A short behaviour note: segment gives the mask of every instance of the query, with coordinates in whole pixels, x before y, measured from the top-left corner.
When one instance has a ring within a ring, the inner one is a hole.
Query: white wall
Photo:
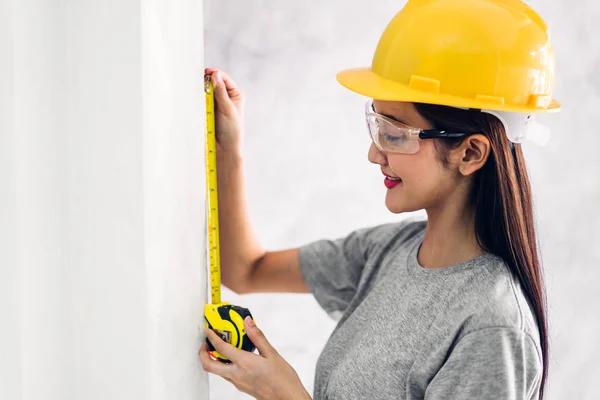
[[[109,0],[101,2],[86,0],[7,0],[0,4],[0,116],[0,185],[2,189],[0,213],[0,316],[0,399],[21,400],[46,399],[208,399],[208,381],[196,357],[202,338],[196,327],[203,326],[203,305],[206,299],[204,212],[204,125],[202,0]]]
[[[356,0],[241,2],[237,0],[219,0],[205,3],[206,39],[206,64],[229,72],[247,94],[245,154],[251,217],[263,243],[270,249],[293,247],[318,238],[342,236],[354,228],[404,218],[388,213],[384,203],[385,190],[379,169],[367,161],[368,140],[363,114],[364,98],[341,87],[335,79],[335,73],[344,68],[369,65],[380,33],[405,2]],[[600,374],[600,321],[597,316],[600,308],[600,202],[598,112],[600,108],[600,26],[600,3],[593,1],[531,0],[531,4],[549,24],[557,58],[557,96],[566,106],[560,114],[541,120],[553,128],[553,136],[547,148],[528,143],[525,149],[535,196],[538,224],[548,287],[551,357],[548,399],[600,399],[600,389],[592,383]],[[236,296],[225,290],[224,299],[250,308],[267,337],[296,370],[307,387],[312,390],[314,369],[317,358],[334,325],[309,295],[264,295]],[[211,375],[211,400],[247,399],[229,383]]]

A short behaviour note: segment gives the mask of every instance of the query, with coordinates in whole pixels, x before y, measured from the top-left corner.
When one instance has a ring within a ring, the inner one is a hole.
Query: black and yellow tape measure
[[[206,304],[204,311],[206,327],[213,330],[225,341],[242,350],[253,352],[256,348],[245,332],[244,319],[248,316],[253,317],[248,309],[221,302],[220,254],[218,211],[218,199],[216,153],[215,117],[214,112],[214,94],[211,75],[205,74],[206,120],[207,133],[206,138],[206,191],[207,195],[206,202],[207,207],[208,243],[209,262],[211,286],[211,304]],[[207,338],[210,352],[212,356],[222,362],[229,362],[226,357],[217,352]]]

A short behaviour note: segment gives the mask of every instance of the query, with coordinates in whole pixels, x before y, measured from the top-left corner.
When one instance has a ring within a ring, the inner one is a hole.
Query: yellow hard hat
[[[398,12],[385,29],[379,41],[370,68],[354,68],[337,73],[337,80],[350,90],[375,99],[426,103],[468,108],[529,113],[558,111],[562,106],[552,97],[555,75],[554,54],[545,23],[535,11],[520,0],[410,0],[403,9]]]

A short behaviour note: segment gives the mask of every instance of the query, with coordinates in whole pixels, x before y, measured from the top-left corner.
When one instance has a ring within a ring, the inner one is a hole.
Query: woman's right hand
[[[237,85],[226,73],[217,69],[209,68],[205,68],[205,74],[211,75],[212,82],[214,90],[215,106],[215,127],[217,154],[224,152],[229,152],[241,154],[243,135],[243,107],[244,95]]]

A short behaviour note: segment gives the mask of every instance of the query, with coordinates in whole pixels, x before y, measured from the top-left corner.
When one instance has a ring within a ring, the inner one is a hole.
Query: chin
[[[393,199],[390,199],[386,198],[386,200],[385,204],[388,210],[393,213],[398,214],[406,212],[410,211],[398,201],[393,201]]]
[[[401,214],[406,212],[407,211],[397,208],[395,208],[387,207],[390,212],[394,214]]]
[[[393,213],[396,214],[411,212],[420,211],[423,207],[407,204],[406,203],[403,198],[400,198],[389,193],[388,194],[385,200],[385,204],[388,210]]]

